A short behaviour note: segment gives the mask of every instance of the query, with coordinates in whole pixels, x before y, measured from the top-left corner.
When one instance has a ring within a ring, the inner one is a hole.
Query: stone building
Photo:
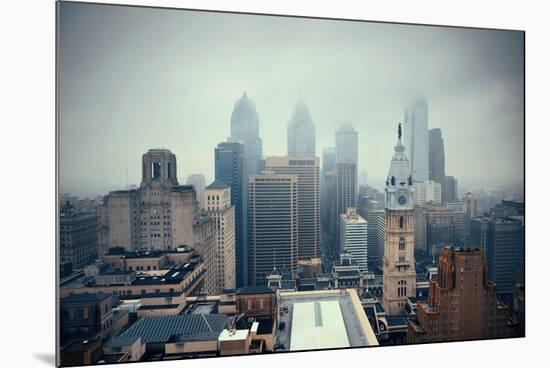
[[[443,254],[438,263],[437,279],[430,281],[428,302],[417,302],[417,315],[407,319],[408,328],[407,341],[411,343],[465,340],[490,338],[509,337],[514,333],[514,324],[509,315],[509,311],[507,306],[497,301],[495,285],[487,280],[487,271],[482,250],[478,248],[454,248],[449,246],[443,249]]]
[[[92,213],[75,213],[74,208],[71,204],[67,203],[61,208],[60,215],[60,236],[59,240],[60,246],[59,251],[61,264],[71,263],[73,269],[81,269],[95,261],[98,255],[98,219],[96,214]]]
[[[215,228],[213,258],[213,264],[211,270],[214,274],[214,294],[219,294],[225,289],[233,289],[236,287],[235,246],[235,206],[231,206],[231,188],[226,184],[220,181],[214,181],[205,190],[203,207],[206,215],[212,218]]]

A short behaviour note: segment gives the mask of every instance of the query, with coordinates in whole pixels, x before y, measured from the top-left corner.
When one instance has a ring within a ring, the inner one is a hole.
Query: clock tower
[[[413,185],[409,163],[404,153],[405,149],[401,140],[401,124],[398,125],[398,139],[392,159],[385,187],[386,200],[385,205],[385,234],[383,268],[383,306],[388,315],[397,315],[404,314],[407,296],[416,296],[416,277],[414,255],[414,228]]]

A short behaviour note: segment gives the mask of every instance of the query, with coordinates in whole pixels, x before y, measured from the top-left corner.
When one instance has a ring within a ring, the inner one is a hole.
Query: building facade
[[[408,160],[404,152],[405,148],[401,140],[401,125],[398,126],[398,140],[390,166],[385,188],[386,198],[385,240],[383,270],[383,307],[388,315],[398,315],[404,313],[408,297],[416,295],[416,278],[414,252],[414,216],[413,197],[414,187]]]
[[[521,219],[510,217],[501,217],[497,216],[487,217],[486,216],[473,218],[470,225],[471,239],[471,244],[478,246],[483,249],[488,268],[488,279],[496,284],[496,291],[499,299],[511,303],[515,285],[524,277],[523,272],[523,224]]]
[[[484,262],[483,251],[478,248],[460,248],[446,247],[438,263],[437,279],[430,281],[428,302],[417,302],[417,315],[407,319],[408,330],[407,339],[409,343],[435,342],[507,337],[512,336],[513,332],[509,315],[508,307],[497,301],[495,285],[488,281]]]
[[[446,176],[445,179],[445,196],[443,200],[445,202],[450,202],[458,200],[458,180],[453,176]]]
[[[369,210],[367,217],[367,249],[368,247],[367,255],[370,264],[379,266],[383,264],[385,233],[385,210]]]
[[[319,159],[314,156],[309,156],[277,157],[266,157],[266,162],[267,170],[276,174],[291,175],[296,175],[298,182],[298,194],[297,198],[298,204],[298,255],[299,259],[307,259],[320,257],[320,228],[321,224],[320,211],[320,202]]]
[[[213,268],[215,274],[214,279],[214,294],[219,295],[225,289],[233,289],[236,287],[235,250],[235,207],[231,205],[231,188],[226,184],[220,181],[214,181],[205,190],[205,201],[203,207],[206,215],[212,218],[214,223],[215,229],[214,261]]]
[[[72,269],[81,269],[95,261],[98,256],[98,219],[96,214],[92,213],[75,213],[74,208],[71,204],[67,203],[61,208],[60,215],[60,228],[59,245],[60,263],[71,263]]]
[[[247,235],[248,187],[248,177],[243,144],[232,142],[224,142],[219,144],[215,150],[215,180],[223,182],[231,187],[231,203],[235,208],[235,239],[236,261],[236,284],[239,288],[248,284],[248,250]]]
[[[249,177],[249,202],[250,224],[249,228],[250,272],[250,284],[255,285],[262,285],[266,283],[267,277],[274,268],[281,269],[285,267],[290,270],[293,278],[296,276],[298,255],[298,179],[296,175],[284,175],[271,172],[265,172],[261,175],[253,175]]]
[[[366,220],[357,213],[355,208],[348,208],[345,214],[340,214],[340,251],[349,253],[352,259],[359,267],[360,271],[368,271],[368,224]]]
[[[415,190],[414,192],[413,199],[414,204],[420,206],[424,206],[426,203],[441,204],[442,192],[440,184],[436,182],[431,180],[425,181],[418,181],[414,182],[414,186]]]
[[[445,158],[444,141],[442,136],[442,132],[440,128],[429,129],[429,179],[435,182],[440,184],[441,188],[442,198],[446,198],[445,195]]]
[[[289,157],[298,156],[316,156],[315,135],[315,125],[312,119],[306,104],[302,101],[299,101],[296,106],[290,121],[289,122],[287,128],[287,154]]]
[[[358,168],[358,134],[350,122],[346,122],[336,131],[335,136],[336,163],[347,164],[351,163],[355,165],[354,173],[353,176],[355,192],[357,192]],[[354,203],[353,207],[355,207]]]

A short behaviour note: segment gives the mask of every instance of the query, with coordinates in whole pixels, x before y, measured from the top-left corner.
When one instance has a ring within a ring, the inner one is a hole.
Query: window
[[[399,240],[399,249],[400,251],[404,251],[406,246],[406,243],[404,238],[402,236]]]
[[[399,221],[399,227],[402,228],[404,227],[404,220],[403,216],[400,216]]]

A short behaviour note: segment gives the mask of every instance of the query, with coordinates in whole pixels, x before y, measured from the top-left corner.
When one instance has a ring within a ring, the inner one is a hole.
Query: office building
[[[74,208],[70,203],[66,203],[60,210],[60,222],[59,247],[60,263],[70,263],[73,270],[77,269],[81,269],[95,261],[98,256],[98,219],[96,214],[92,213],[75,213]]]
[[[316,156],[315,139],[315,126],[306,104],[302,101],[299,101],[296,106],[290,121],[288,122],[287,131],[287,153],[289,157],[300,156]]]
[[[278,157],[272,156],[266,158],[266,162],[267,170],[276,174],[291,175],[295,175],[298,180],[298,193],[297,197],[298,205],[298,255],[299,259],[307,259],[320,257],[320,193],[319,170],[319,158],[311,156]]]
[[[420,252],[425,253],[427,250],[427,238],[426,240],[427,232],[426,211],[426,207],[415,206],[414,211],[415,222],[414,227],[415,227],[414,242],[414,248],[415,252]]]
[[[406,151],[406,155],[410,161],[410,168],[413,181],[424,181],[429,180],[429,151],[428,128],[428,107],[427,102],[423,99],[418,99],[406,109],[404,121],[404,135]]]
[[[206,215],[212,218],[215,227],[213,259],[214,283],[213,294],[219,295],[225,289],[233,289],[236,287],[235,250],[235,207],[231,205],[231,188],[223,182],[219,181],[214,181],[205,190],[205,201],[203,207]]]
[[[440,128],[429,129],[429,179],[435,182],[440,184],[441,188],[442,198],[446,198],[445,193],[445,156],[444,141],[442,136],[442,132]]]
[[[359,266],[360,271],[367,271],[368,267],[368,224],[366,220],[357,213],[355,208],[348,208],[345,214],[340,214],[340,229],[339,233],[340,237],[340,252],[348,252],[351,256],[351,260]]]
[[[445,179],[445,196],[443,200],[443,202],[450,202],[458,200],[458,180],[453,176],[446,176]]]
[[[235,208],[235,240],[236,262],[236,283],[237,287],[248,285],[248,254],[247,231],[248,189],[248,180],[247,167],[244,154],[244,147],[241,143],[228,142],[218,143],[218,145],[215,150],[215,180],[223,182],[231,187],[231,203]]]
[[[369,264],[379,267],[383,264],[385,233],[385,211],[381,209],[373,210],[368,211],[367,220],[367,253]],[[374,272],[374,269],[370,270]]]
[[[336,205],[337,215],[344,213],[348,207],[356,207],[357,201],[356,182],[356,164],[351,162],[345,163],[336,163]]]
[[[513,334],[512,324],[507,306],[497,301],[495,285],[487,280],[483,251],[478,248],[460,248],[446,247],[438,263],[437,279],[430,281],[428,302],[417,302],[417,315],[407,318],[408,329],[407,338],[407,343],[416,343],[450,341],[457,341],[488,338],[509,337]]]
[[[259,119],[254,102],[244,93],[242,97],[237,100],[234,105],[234,109],[231,116],[231,135],[228,141],[241,143],[244,147],[244,154],[248,175],[259,174],[259,161],[262,157],[262,141],[259,135]]]
[[[336,162],[338,164],[353,164],[354,166],[353,178],[354,184],[354,191],[357,192],[358,168],[358,134],[350,122],[346,122],[335,132],[335,140]],[[348,207],[356,207],[355,203]],[[344,212],[345,208],[339,213],[339,214]]]
[[[463,228],[463,215],[454,213],[446,207],[436,206],[426,206],[425,210],[426,236],[426,251],[430,254],[439,255],[445,246],[457,244],[462,239],[460,235],[460,229]]]
[[[266,283],[267,277],[274,268],[281,269],[285,267],[289,269],[293,278],[296,276],[298,255],[298,177],[294,175],[285,175],[267,171],[260,175],[253,175],[249,177],[249,207],[250,219],[249,234],[250,284],[255,285],[262,285]]]
[[[413,196],[414,190],[409,162],[404,152],[405,148],[402,143],[401,136],[401,124],[398,128],[398,139],[391,162],[385,188],[386,196],[385,244],[384,249],[383,276],[383,308],[389,316],[404,314],[407,297],[416,296],[416,277],[414,253],[414,215]]]
[[[492,217],[481,216],[471,220],[470,229],[470,240],[472,245],[478,246],[483,249],[488,268],[487,278],[496,284],[496,291],[500,300],[511,303],[515,285],[524,276],[522,273],[524,261],[522,257],[524,253],[523,226],[522,218],[492,216]]]
[[[336,237],[337,231],[336,193],[336,173],[335,169],[336,161],[336,152],[334,147],[326,147],[323,149],[322,164],[322,170],[320,179],[321,189],[321,233],[323,257],[328,260],[337,255],[337,241]]]
[[[419,206],[423,206],[427,203],[436,204],[441,204],[442,193],[440,184],[434,181],[430,180],[424,181],[414,181],[414,191],[413,200],[414,204]]]

